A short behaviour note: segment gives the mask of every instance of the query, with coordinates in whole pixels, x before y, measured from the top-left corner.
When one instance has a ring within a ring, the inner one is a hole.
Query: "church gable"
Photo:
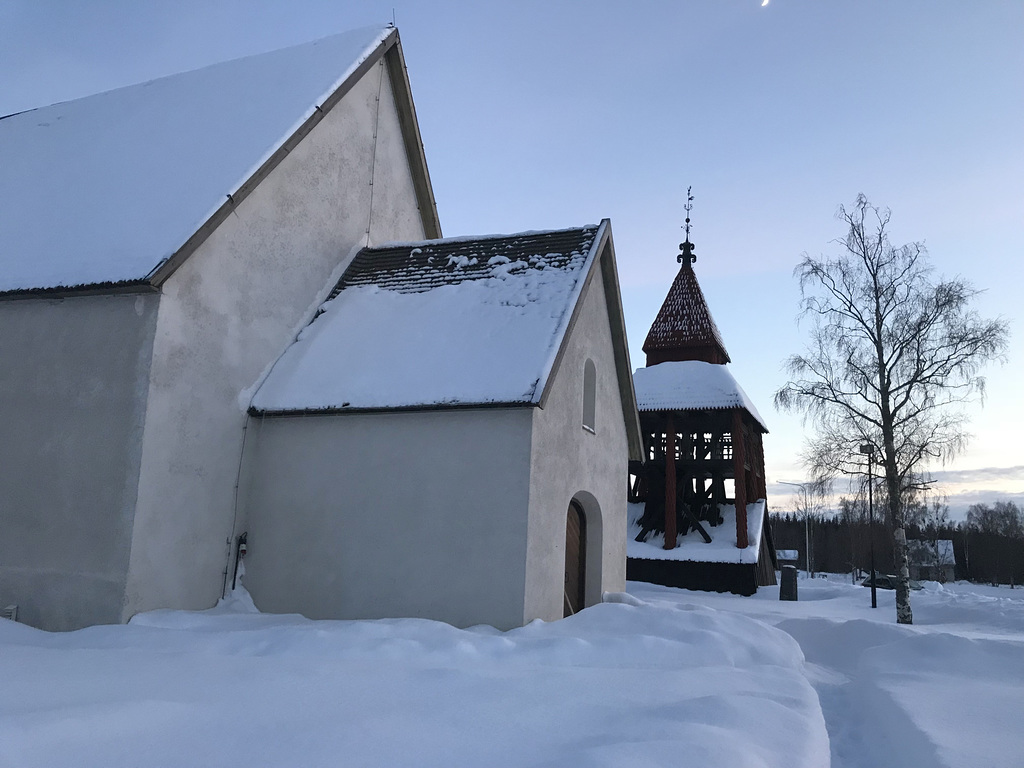
[[[0,119],[0,197],[8,203],[0,209],[0,294],[75,287],[159,284],[312,128],[383,53],[398,43],[396,29],[373,27],[344,33],[303,45],[228,62],[10,116]],[[421,207],[433,210],[430,202],[420,200]]]

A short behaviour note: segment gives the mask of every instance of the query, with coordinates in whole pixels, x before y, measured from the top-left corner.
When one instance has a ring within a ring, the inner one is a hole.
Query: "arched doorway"
[[[577,613],[585,607],[586,569],[586,517],[583,507],[574,499],[570,504],[567,512],[566,527],[564,598],[563,616],[566,617]]]

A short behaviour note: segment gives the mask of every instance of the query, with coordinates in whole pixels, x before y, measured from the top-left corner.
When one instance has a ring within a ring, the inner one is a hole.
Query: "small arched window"
[[[591,359],[587,359],[584,366],[583,389],[583,420],[582,425],[584,429],[596,434],[596,425],[595,421],[596,413],[596,369],[595,365]]]

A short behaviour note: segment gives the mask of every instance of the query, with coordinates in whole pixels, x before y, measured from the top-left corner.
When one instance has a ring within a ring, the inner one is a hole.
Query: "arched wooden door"
[[[582,506],[574,500],[570,503],[567,514],[566,527],[564,598],[563,616],[570,616],[582,610],[585,605],[586,531],[586,518]]]

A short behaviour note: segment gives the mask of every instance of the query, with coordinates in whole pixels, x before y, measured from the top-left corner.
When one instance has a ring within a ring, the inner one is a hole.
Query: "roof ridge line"
[[[542,230],[529,230],[501,234],[469,235],[457,236],[411,241],[390,241],[372,246],[366,246],[360,251],[375,251],[406,247],[421,247],[425,245],[504,239],[518,237],[539,236],[588,230],[599,230],[601,223]]]

